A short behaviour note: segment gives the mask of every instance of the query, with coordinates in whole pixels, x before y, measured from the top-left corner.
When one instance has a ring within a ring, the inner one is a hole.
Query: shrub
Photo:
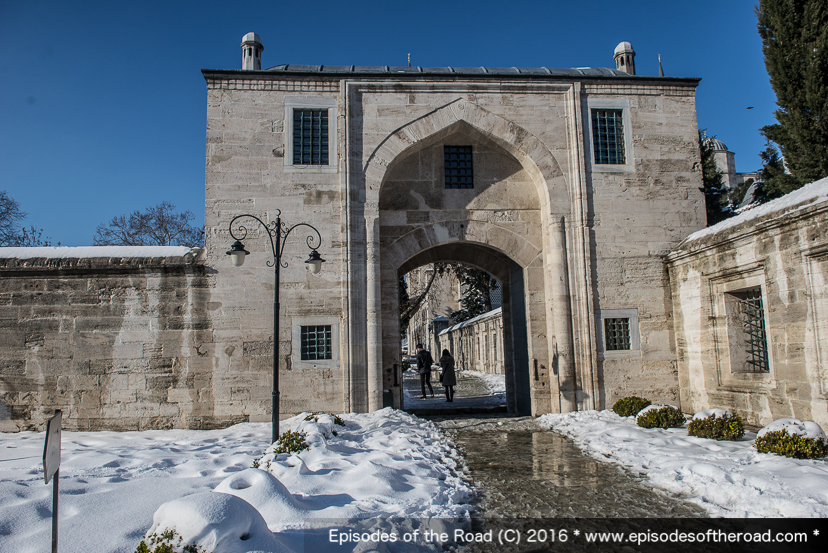
[[[665,429],[684,426],[685,420],[684,414],[678,409],[672,406],[667,405],[663,406],[657,406],[646,411],[638,415],[636,421],[639,426],[646,428],[661,428]]]
[[[819,459],[828,455],[828,445],[822,437],[816,438],[810,438],[796,434],[789,434],[784,428],[783,430],[767,432],[762,436],[756,438],[754,444],[758,452],[763,453],[773,453],[784,456],[800,459]]]
[[[343,419],[337,415],[332,413],[326,413],[333,418],[334,424],[341,426],[345,426]],[[309,413],[303,420],[308,421],[318,422],[318,416],[325,413]]]
[[[742,419],[737,415],[726,414],[717,417],[715,414],[705,418],[695,419],[690,422],[688,426],[688,434],[696,437],[713,439],[718,440],[740,440],[744,435],[744,427]]]
[[[274,448],[274,453],[278,454],[283,453],[297,453],[309,449],[309,447],[305,440],[306,434],[303,432],[292,431],[288,430],[281,434],[278,441],[278,445]]]
[[[182,546],[182,536],[177,533],[174,529],[168,529],[158,533],[151,534],[137,546],[135,553],[207,553],[204,549],[200,548],[197,544],[193,543]]]
[[[620,399],[616,402],[612,408],[615,413],[623,417],[635,415],[643,409],[651,405],[651,401],[635,396],[631,396]]]

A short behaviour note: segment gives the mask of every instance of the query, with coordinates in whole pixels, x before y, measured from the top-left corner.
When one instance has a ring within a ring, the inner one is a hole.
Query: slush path
[[[539,427],[530,417],[491,416],[487,417],[454,417],[443,416],[431,418],[450,435],[464,456],[474,482],[482,491],[478,506],[478,517],[560,518],[565,517],[591,518],[706,517],[705,512],[698,508],[645,487],[613,465],[602,463],[586,456],[566,437]]]

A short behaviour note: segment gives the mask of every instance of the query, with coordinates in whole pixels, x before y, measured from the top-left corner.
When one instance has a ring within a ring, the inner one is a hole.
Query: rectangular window
[[[631,343],[630,322],[630,318],[606,318],[604,321],[605,339],[606,351],[631,350]]]
[[[331,339],[332,341],[331,325],[315,325],[313,326],[301,326],[300,340],[301,340],[300,350],[301,354],[301,360],[307,361],[332,359],[332,354]]]
[[[329,165],[329,142],[328,109],[293,109],[293,165]]]
[[[444,146],[445,182],[445,188],[473,188],[472,146]]]
[[[623,110],[592,110],[592,126],[594,158],[595,164],[625,165],[626,161],[624,145]]]
[[[733,294],[738,301],[739,311],[742,326],[745,351],[745,372],[769,372],[768,352],[761,288],[756,288]]]

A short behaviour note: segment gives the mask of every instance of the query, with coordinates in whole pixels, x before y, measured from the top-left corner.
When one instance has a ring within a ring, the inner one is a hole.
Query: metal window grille
[[[761,289],[753,289],[744,293],[744,297],[738,299],[740,313],[745,337],[746,357],[746,368],[748,372],[769,372],[769,365],[767,343]]]
[[[329,165],[328,109],[294,109],[293,114],[294,123],[293,134],[293,165]]]
[[[331,325],[321,325],[317,326],[301,326],[301,346],[300,350],[301,354],[301,360],[319,360],[332,359],[331,338]]]
[[[631,350],[630,322],[630,318],[605,318],[604,323],[606,351],[627,350]]]
[[[445,188],[473,188],[472,146],[444,146]]]
[[[623,110],[592,110],[592,123],[595,164],[625,164]]]

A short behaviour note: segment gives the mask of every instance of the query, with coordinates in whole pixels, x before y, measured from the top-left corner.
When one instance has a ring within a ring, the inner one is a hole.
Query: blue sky
[[[736,153],[737,171],[756,170],[764,141],[757,129],[774,121],[775,98],[766,73],[751,0],[637,1],[454,1],[450,0],[277,2],[151,1],[75,1],[1,0],[0,15],[0,190],[6,190],[29,215],[26,221],[64,245],[90,245],[98,223],[166,201],[195,214],[195,223],[203,226],[206,107],[206,87],[200,68],[240,69],[242,35],[256,31],[264,40],[263,68],[285,63],[339,65],[404,65],[410,51],[413,65],[429,66],[552,67],[614,67],[612,52],[620,40],[633,43],[638,75],[658,75],[657,55],[661,53],[665,75],[702,78],[697,93],[698,122]]]

